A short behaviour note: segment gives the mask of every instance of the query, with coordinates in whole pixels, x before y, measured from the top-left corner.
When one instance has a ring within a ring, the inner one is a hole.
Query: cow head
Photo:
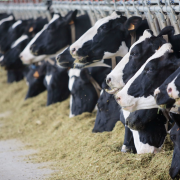
[[[147,128],[148,123],[154,120],[155,119],[161,119],[156,117],[159,117],[157,116],[162,117],[160,116],[164,117],[161,111],[158,114],[158,109],[156,108],[152,108],[154,109],[148,109],[140,110],[130,113],[130,114],[126,120],[126,125],[131,129],[139,131],[140,130],[144,130],[146,126]]]
[[[78,67],[82,67],[85,65],[89,64],[94,63],[101,60],[102,59],[106,59],[111,58],[115,56],[119,56],[123,57],[128,51],[127,47],[131,47],[130,46],[131,37],[129,32],[132,31],[136,31],[136,30],[140,25],[142,21],[143,20],[139,17],[131,17],[131,18],[127,20],[128,19],[120,14],[122,13],[115,11],[117,12],[114,12],[110,15],[97,21],[93,27],[91,28],[74,43],[70,46],[70,52],[72,56],[76,59],[75,63],[77,68]]]
[[[172,52],[171,48],[171,44],[167,43],[163,45],[162,45],[160,49],[156,51],[157,52],[146,61],[146,62],[137,72],[128,82],[121,91],[119,91],[116,95],[116,99],[117,101],[123,108],[132,112],[133,111],[141,109],[147,109],[156,108],[158,107],[155,101],[153,96],[154,92],[154,90],[162,84],[166,79],[168,77],[178,68],[179,63],[179,59],[176,58]]]
[[[120,117],[120,108],[116,101],[115,100],[113,95],[109,94],[104,90],[108,88],[108,87],[106,83],[107,82],[103,82],[102,87],[103,88],[101,92],[100,98],[98,100],[97,105],[98,109],[96,118],[94,127],[92,131],[93,132],[97,132],[112,131],[117,121],[119,121]]]
[[[23,35],[19,38],[12,44],[11,49],[4,54],[3,57],[0,62],[0,65],[5,67],[7,69],[19,69],[23,66],[22,62],[19,57],[19,55],[24,48],[27,44],[29,41],[29,39],[27,35]]]
[[[63,17],[59,14],[54,14],[53,18],[52,19],[44,29],[36,40],[31,44],[30,49],[33,54],[33,55],[37,56],[42,55],[48,55],[55,54],[60,50],[66,46],[71,43],[71,36],[70,23],[75,21],[77,13],[77,10],[73,11],[71,11],[64,17]]]
[[[60,102],[64,100],[69,97],[70,92],[68,88],[69,77],[68,76],[67,69],[65,68],[61,68],[56,65],[54,59],[51,59],[51,62],[47,61],[46,63],[45,61],[46,66],[45,71],[44,85],[45,85],[48,92],[47,101],[47,106],[57,102]],[[41,71],[42,73],[42,70]]]
[[[162,108],[167,107],[165,108],[169,108],[173,107],[173,106],[175,102],[175,100],[179,98],[178,96],[178,92],[177,88],[175,84],[176,81],[176,83],[178,82],[178,78],[180,70],[180,68],[179,68],[165,80],[163,84],[154,91],[154,96],[156,100],[156,103]]]
[[[43,81],[45,77],[45,73],[44,72],[46,71],[38,72],[38,69],[41,67],[39,66],[32,65],[31,64],[30,69],[26,77],[26,82],[28,86],[28,91],[25,98],[26,99],[36,96],[42,92],[46,90],[46,88],[43,83]]]
[[[67,68],[73,68],[74,64],[74,60],[75,60],[71,55],[69,51],[69,47],[67,47],[63,52],[58,55],[56,59],[59,66]]]
[[[139,39],[139,40],[134,43],[131,47],[129,51],[118,64],[111,72],[107,77],[106,80],[107,83],[111,89],[112,90],[108,91],[109,93],[113,94],[119,89],[123,88],[123,87],[128,81],[139,69],[146,61],[149,57],[153,55],[158,48],[162,46],[165,42],[165,40],[161,37],[157,37],[153,36],[153,32],[150,30],[145,30],[143,34]]]
[[[84,112],[92,112],[95,107],[96,104],[98,99],[98,96],[95,89],[92,84],[90,79],[91,77],[91,76],[88,69],[78,70],[80,69],[70,69],[69,72],[69,90],[71,91],[70,108],[70,117],[81,114]]]

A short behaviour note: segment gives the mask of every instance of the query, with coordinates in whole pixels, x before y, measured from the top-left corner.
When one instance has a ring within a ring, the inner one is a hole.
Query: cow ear
[[[76,18],[77,14],[78,11],[76,9],[75,11],[71,11],[64,17],[64,21],[68,24],[71,23],[72,24]]]
[[[86,68],[85,68],[81,70],[80,75],[81,79],[85,82],[88,83],[89,82],[91,77],[89,73],[89,70]]]
[[[169,34],[174,35],[175,31],[173,26],[168,26],[164,28],[163,28],[157,37],[159,37],[164,35],[168,35]]]
[[[130,17],[125,23],[125,29],[129,31],[133,31],[137,29],[140,25],[142,21],[142,18],[137,16],[132,16],[134,17]]]

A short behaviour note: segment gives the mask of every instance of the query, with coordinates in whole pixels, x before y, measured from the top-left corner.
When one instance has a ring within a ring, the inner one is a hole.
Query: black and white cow
[[[1,56],[0,61],[0,65],[4,67],[7,71],[11,71],[7,74],[11,76],[8,77],[8,82],[19,81],[24,78],[25,75],[26,77],[27,70],[28,70],[26,66],[23,65],[21,59],[20,61],[19,55],[29,42],[33,35],[34,34],[41,29],[42,29],[47,20],[45,19],[39,18],[36,20],[34,20],[27,23],[29,24],[22,28],[27,29],[28,30],[25,30],[24,34],[15,41],[12,43],[11,47],[5,54]]]
[[[70,92],[68,88],[69,79],[68,75],[67,70],[66,68],[61,68],[55,64],[55,59],[50,59],[47,61],[43,62],[38,71],[41,74],[45,74],[45,77],[43,82],[48,92],[47,97],[47,106],[57,102],[60,102],[68,98],[70,93]]]
[[[55,54],[63,48],[72,43],[71,25],[74,24],[75,28],[75,40],[76,40],[85,32],[91,27],[89,16],[87,15],[88,14],[77,17],[77,10],[73,11],[71,11],[64,17],[63,17],[59,14],[55,14],[53,18],[48,25],[48,26],[34,42],[30,47],[31,51],[35,56],[44,55],[44,54],[49,55]]]
[[[106,83],[107,82],[103,82],[102,84],[102,88],[100,96],[99,100],[98,98],[97,107],[98,109],[95,122],[94,127],[92,131],[93,132],[97,132],[112,131],[116,123],[116,122],[120,120],[120,107],[115,100],[113,95],[109,94],[104,90],[109,88],[108,87]]]
[[[74,22],[75,28],[75,33],[76,39],[80,37],[85,31],[91,27],[90,21],[88,16],[86,15],[81,16],[76,18],[77,11],[70,11],[65,17],[61,17],[61,15],[55,13],[53,17],[49,23],[44,27],[42,31],[37,34],[27,46],[20,55],[21,58],[24,64],[29,64],[40,61],[47,57],[52,57],[57,55],[55,54],[62,50],[61,49],[70,44],[71,44],[71,31],[70,27],[72,22]],[[31,53],[36,47],[36,56]],[[42,55],[37,55],[40,53]],[[84,26],[81,25],[84,24]],[[58,39],[61,38],[60,40]]]
[[[74,117],[72,116],[78,115],[84,112],[92,112],[95,107],[96,104],[98,99],[98,93],[100,93],[98,87],[96,88],[98,89],[97,91],[93,85],[92,80],[93,78],[97,83],[97,84],[101,85],[104,80],[106,76],[110,71],[112,69],[105,67],[92,67],[94,68],[82,69],[84,70],[76,69],[70,69],[69,72],[69,90],[71,91],[70,104],[70,117]]]
[[[8,33],[8,29],[13,25],[11,24],[15,23],[15,19],[13,15],[11,14],[7,16],[6,15],[2,16],[5,17],[1,19],[0,22],[0,45],[3,38],[4,36],[5,38],[7,31]],[[1,50],[1,45],[0,47],[0,52]]]
[[[24,35],[16,41],[14,43],[11,47],[11,49],[5,53],[5,54],[1,56],[0,61],[0,65],[6,69],[7,71],[7,82],[10,83],[11,83],[15,81],[17,82],[23,79],[26,75],[29,69],[25,66],[23,65],[21,60],[19,59],[19,55],[22,50],[28,44],[29,40],[28,36],[26,35]]]
[[[128,21],[126,17],[122,16],[120,12],[116,11],[117,12],[114,12],[110,15],[97,21],[93,27],[91,28],[84,34],[74,43],[70,46],[70,52],[72,56],[76,59],[75,63],[77,67],[83,67],[88,64],[95,63],[102,60],[103,59],[108,59],[116,56],[120,56],[123,57],[128,51],[131,45],[131,34],[135,40],[140,38],[139,37],[143,34],[144,29],[148,29],[148,25],[146,20],[142,20],[142,18],[138,17],[135,16],[128,19]]]
[[[104,81],[102,85],[102,89],[101,92],[100,97],[98,100],[97,105],[98,109],[96,118],[93,130],[91,131],[94,133],[108,131],[112,131],[116,124],[119,119],[125,126],[125,120],[123,114],[120,107],[115,100],[113,95],[110,94],[105,91],[108,87],[105,81]],[[133,135],[129,128],[126,125],[125,127],[125,132],[123,145],[121,151],[124,152],[131,152],[136,153],[136,150],[134,144]]]
[[[3,37],[1,40],[0,44],[1,50],[4,54],[5,53],[11,48],[12,43],[16,40],[23,34],[27,34],[27,32],[25,32],[26,28],[29,26],[28,30],[30,28],[33,22],[33,19],[29,19],[31,20],[19,20],[17,21],[13,24],[12,25],[8,30],[8,32]]]
[[[128,82],[130,78],[134,76],[134,75],[139,69],[146,61],[149,57],[153,55],[158,48],[162,46],[166,41],[161,37],[156,37],[154,36],[152,31],[150,30],[145,30],[143,34],[131,47],[129,51],[122,59],[107,77],[106,80],[107,83],[111,89],[112,90],[108,91],[109,93],[114,94],[117,90],[122,89],[127,82]]]
[[[47,89],[46,88],[43,82],[45,77],[45,73],[44,72],[42,73],[38,72],[38,70],[40,67],[40,65],[30,65],[30,69],[27,75],[26,76],[26,82],[28,86],[28,91],[25,98],[26,99],[37,96],[38,95],[42,92],[43,92]]]
[[[145,109],[158,108],[158,107],[155,100],[153,96],[154,92],[154,90],[158,87],[178,68],[180,61],[180,59],[177,58],[172,51],[172,45],[168,43],[162,45],[160,49],[156,51],[156,53],[150,57],[131,79],[126,84],[123,89],[116,94],[116,99],[123,109],[130,111],[135,111],[141,109]]]

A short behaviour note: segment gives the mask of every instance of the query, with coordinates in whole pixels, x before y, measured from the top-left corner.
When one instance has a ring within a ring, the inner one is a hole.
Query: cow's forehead
[[[8,17],[1,20],[0,19],[0,24],[1,26],[4,22],[13,20],[13,16],[12,15]]]
[[[18,44],[27,39],[28,39],[28,36],[27,35],[23,35],[15,41],[11,46],[11,48],[13,48],[17,46]]]
[[[147,31],[149,30],[145,30],[143,34],[139,39],[139,40],[134,43],[131,47],[129,51],[122,59],[118,64],[113,71],[115,72],[117,71],[119,72],[124,70],[126,64],[128,64],[131,50],[137,45],[143,42],[146,38],[150,38],[152,36],[150,32]]]
[[[167,44],[163,44],[160,49],[155,52],[144,64],[136,73],[128,82],[125,86],[127,88],[131,85],[134,80],[140,75],[148,63],[153,60],[163,56],[166,52],[172,52],[171,47],[173,46],[169,43],[165,43]]]
[[[48,24],[48,26],[57,20],[60,16],[59,14],[54,14],[53,17]]]
[[[70,79],[73,75],[74,76],[79,77],[80,75],[80,71],[82,70],[78,69],[70,69],[68,74],[69,74]]]
[[[16,21],[12,26],[12,29],[16,28],[16,27],[22,23],[22,20],[20,20]]]
[[[145,39],[152,37],[152,34],[147,30],[145,30],[143,34],[139,39],[139,40],[134,43],[131,47],[129,51],[130,53],[132,49],[138,44],[143,43],[141,42],[145,41]]]

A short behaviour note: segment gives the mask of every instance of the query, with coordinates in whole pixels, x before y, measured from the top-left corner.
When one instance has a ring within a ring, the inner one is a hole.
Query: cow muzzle
[[[45,51],[45,47],[43,46],[38,46],[34,44],[33,43],[30,47],[30,51],[34,56],[38,56],[44,54]]]

